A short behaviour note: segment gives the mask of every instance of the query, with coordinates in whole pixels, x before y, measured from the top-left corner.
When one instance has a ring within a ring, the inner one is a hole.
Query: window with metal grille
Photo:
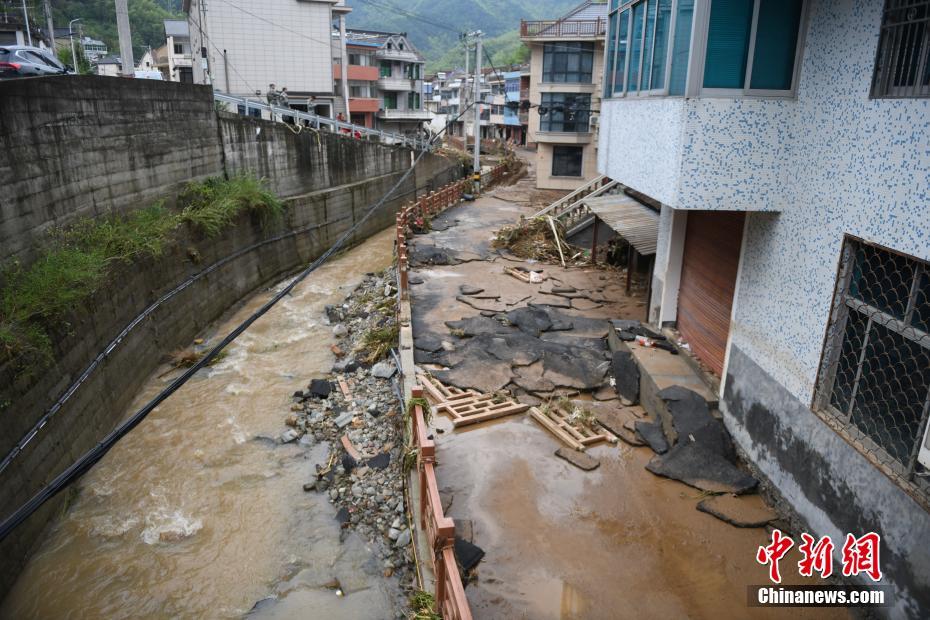
[[[872,90],[872,98],[910,98],[930,96],[930,4],[930,0],[886,0],[882,21],[881,34],[876,59]]]
[[[930,413],[930,267],[926,262],[854,239],[846,239],[818,388],[817,407],[834,418],[853,441],[866,453],[903,479],[914,483],[925,492],[930,489],[924,476],[929,471],[920,449]]]
[[[591,99],[590,94],[558,93],[541,93],[541,101],[538,111],[540,115],[540,132],[563,132],[584,133],[589,131],[589,126]]]

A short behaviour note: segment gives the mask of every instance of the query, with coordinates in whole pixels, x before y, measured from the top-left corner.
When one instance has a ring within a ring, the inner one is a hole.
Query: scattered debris
[[[475,296],[481,294],[485,289],[466,284],[462,284],[464,285],[460,285],[459,290],[462,295],[471,296]]]
[[[595,416],[589,412],[585,412],[583,407],[562,396],[553,401],[541,406],[530,408],[530,415],[554,435],[576,451],[585,451],[588,446],[606,441],[613,443],[617,441],[616,437],[595,424]]]
[[[634,358],[632,352],[619,350],[613,353],[611,360],[611,372],[613,380],[613,385],[618,395],[628,403],[634,404],[639,402],[640,379],[640,369]]]
[[[490,394],[482,394],[473,390],[464,390],[454,387],[447,387],[434,377],[423,375],[418,375],[418,380],[433,403],[436,413],[447,413],[452,419],[453,426],[458,427],[478,423],[497,418],[524,412],[529,409],[529,405],[521,404],[497,392]]]
[[[483,558],[485,554],[484,550],[473,543],[466,540],[460,536],[456,535],[454,542],[454,552],[462,574],[464,579],[470,571],[472,571]]]
[[[565,230],[560,222],[551,222],[542,217],[528,219],[522,216],[517,224],[504,226],[498,230],[493,243],[494,248],[506,249],[519,258],[551,262],[561,262],[562,248],[572,256],[582,250],[565,242]],[[582,264],[587,263],[586,259],[575,264]]]
[[[656,455],[646,466],[647,470],[656,475],[681,481],[688,485],[707,492],[741,494],[753,490],[757,485],[757,480],[716,454],[687,441],[676,445],[663,455]]]
[[[647,444],[656,454],[664,454],[669,450],[669,445],[662,430],[661,425],[641,420],[634,421],[634,427],[636,436]]]
[[[561,446],[555,453],[556,456],[565,460],[579,468],[585,471],[590,471],[596,469],[600,464],[599,460],[583,452]]]
[[[736,527],[753,528],[763,527],[779,517],[777,513],[765,504],[764,500],[759,495],[737,496],[726,494],[704,499],[697,504],[697,509],[713,516]]]

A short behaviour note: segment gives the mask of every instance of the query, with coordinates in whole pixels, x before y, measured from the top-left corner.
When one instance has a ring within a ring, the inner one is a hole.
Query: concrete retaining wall
[[[175,193],[179,186],[190,180],[223,174],[223,154],[218,135],[218,126],[210,88],[147,80],[127,80],[96,76],[62,76],[6,81],[0,89],[0,213],[0,263],[14,256],[27,261],[32,258],[34,244],[50,227],[65,224],[79,217],[133,209]]]
[[[410,151],[326,133],[293,135],[288,128],[269,122],[223,115],[218,121],[212,106],[201,108],[204,126],[213,123],[213,137],[211,161],[227,161],[229,173],[246,172],[266,176],[279,194],[288,195],[285,219],[266,228],[248,215],[213,239],[184,228],[162,256],[119,267],[108,285],[63,322],[54,339],[56,363],[32,381],[17,378],[10,363],[0,370],[0,435],[0,456],[5,455],[108,343],[145,308],[180,283],[232,255],[240,254],[177,294],[134,329],[88,379],[18,458],[0,476],[0,503],[4,518],[113,429],[136,394],[166,354],[188,344],[198,333],[246,295],[302,267],[324,251],[398,181],[413,161]],[[18,234],[37,239],[50,225],[84,214],[120,210],[149,203],[140,196],[172,195],[185,180],[202,176],[208,167],[188,168],[188,179],[177,173],[166,174],[163,187],[153,181],[136,186],[135,198],[118,208],[100,198],[90,201],[76,190],[69,203],[77,210],[71,214],[53,210],[12,218],[29,200],[42,201],[24,185],[4,195],[16,195],[16,206],[8,210],[5,201],[0,230],[11,235],[15,221],[28,226]],[[461,176],[461,165],[428,153],[391,199],[356,231],[349,243],[356,243],[393,224],[398,207],[415,196]],[[0,598],[9,590],[49,520],[64,506],[65,492],[34,515],[0,545]],[[47,183],[64,164],[60,158],[45,164]],[[143,91],[149,87],[145,80],[102,80],[136,85]],[[119,104],[111,101],[101,106],[118,115]],[[165,115],[161,120],[168,134],[174,118]],[[106,134],[106,123],[86,125]],[[35,174],[30,187],[40,187],[42,175]],[[113,189],[112,195],[130,196],[132,192]],[[191,88],[197,101],[201,89]],[[75,205],[92,205],[81,212]],[[95,183],[104,184],[104,174]]]

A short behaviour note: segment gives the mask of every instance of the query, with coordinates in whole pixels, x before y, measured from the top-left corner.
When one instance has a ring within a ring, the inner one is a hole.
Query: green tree
[[[83,48],[79,43],[75,42],[75,48],[78,58],[78,65],[73,62],[71,49],[70,45],[60,47],[57,52],[57,56],[62,63],[68,66],[74,67],[78,74],[91,74],[91,66],[84,53]]]

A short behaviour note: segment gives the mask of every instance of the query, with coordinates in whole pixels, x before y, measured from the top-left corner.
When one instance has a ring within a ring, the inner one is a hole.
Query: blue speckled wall
[[[848,233],[923,259],[930,259],[930,99],[870,100],[868,96],[878,38],[882,2],[875,0],[814,1],[797,100],[792,126],[788,174],[784,184],[785,208],[779,215],[751,214],[731,340],[801,401],[811,403],[829,311],[843,235]]]
[[[882,0],[812,0],[797,99],[653,98],[604,101],[598,166],[602,172],[677,209],[749,210],[746,248],[732,332],[735,343],[802,401],[811,401],[843,234],[849,233],[921,258],[930,258],[930,99],[869,100],[869,91],[879,32]],[[656,276],[661,287],[669,228],[665,217],[660,232]]]

